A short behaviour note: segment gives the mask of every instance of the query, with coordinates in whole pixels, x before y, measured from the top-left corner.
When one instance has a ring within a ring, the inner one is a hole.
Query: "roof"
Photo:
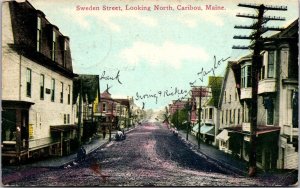
[[[56,26],[52,24],[46,19],[44,14],[40,11],[35,9],[28,1],[23,2],[9,1],[9,7],[12,25],[12,30],[14,39],[14,43],[9,45],[12,49],[38,64],[61,74],[70,78],[72,78],[75,76],[73,73],[71,53],[69,45],[69,37],[63,35]],[[36,34],[37,30],[37,17],[41,17],[41,41],[42,41],[39,53],[37,50]],[[57,42],[54,61],[51,59],[52,55],[52,31],[55,31],[56,35],[56,42]],[[64,50],[65,46],[66,41],[66,50]]]
[[[259,125],[258,124],[256,131],[256,135],[258,135],[272,132],[279,131],[280,131],[280,127],[271,126]],[[225,127],[224,129],[235,132],[247,135],[251,134],[249,132],[245,131],[242,130],[242,126],[238,125],[239,126],[229,127]]]
[[[87,102],[90,104],[97,98],[97,94],[98,96],[98,103],[100,100],[100,93],[99,76],[97,75],[91,75],[81,74],[79,75],[73,79],[73,103],[75,104],[80,91],[81,83],[82,85],[82,95],[85,96],[87,96],[88,100]],[[85,97],[83,97],[83,101],[86,102],[86,101]]]
[[[235,80],[236,86],[239,96],[240,94],[240,86],[239,88],[240,82],[240,74],[241,70],[240,69],[240,65],[235,61],[228,61],[226,68],[226,70],[222,84],[220,93],[218,103],[218,108],[220,108],[222,104],[223,100],[224,93],[226,86],[226,82],[227,84],[230,69],[234,70],[233,71],[233,73]]]
[[[206,105],[209,105],[217,107],[218,106],[218,102],[221,91],[222,81],[223,81],[223,77],[221,77],[209,76],[208,85],[211,89],[212,96]]]
[[[270,38],[291,38],[289,37],[293,38],[298,36],[298,24],[299,20],[297,19],[295,20],[282,31],[278,33],[271,36]]]
[[[121,103],[119,104],[124,105],[128,107],[130,106],[130,104],[129,99],[114,99],[115,101]]]

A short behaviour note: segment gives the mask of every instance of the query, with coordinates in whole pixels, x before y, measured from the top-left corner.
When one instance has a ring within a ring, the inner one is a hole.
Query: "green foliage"
[[[171,121],[177,129],[186,129],[187,124],[183,124],[183,122],[187,121],[187,123],[189,119],[188,118],[188,110],[186,109],[182,109],[180,110],[178,112],[178,110],[172,115],[171,120]]]

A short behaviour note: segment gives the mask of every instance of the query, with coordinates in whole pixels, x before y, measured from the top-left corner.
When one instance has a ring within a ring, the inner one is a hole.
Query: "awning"
[[[205,124],[201,126],[201,130],[199,131],[203,134],[206,134],[214,136],[214,126],[212,125]]]
[[[195,132],[199,132],[198,131],[199,127],[198,129],[199,125],[200,124],[196,124],[193,128],[194,133]]]
[[[56,126],[50,126],[50,131],[56,131],[60,132],[69,131],[77,129],[77,126],[75,125],[58,125]]]
[[[222,132],[216,136],[216,139],[222,140],[226,142],[229,138],[228,133],[229,132],[225,129],[223,130],[222,131]]]

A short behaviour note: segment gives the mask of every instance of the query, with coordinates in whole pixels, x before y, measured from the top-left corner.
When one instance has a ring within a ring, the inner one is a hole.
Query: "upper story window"
[[[42,73],[40,76],[40,99],[43,100],[44,98],[44,85],[45,77]]]
[[[70,99],[71,101],[70,97],[71,93],[70,92],[71,88],[70,90],[70,85],[68,85],[68,104],[70,104]]]
[[[275,76],[275,52],[273,51],[269,51],[268,54],[268,69],[267,74],[268,78],[274,78]]]
[[[39,17],[37,17],[37,42],[36,46],[37,44],[37,50],[36,48],[37,52],[38,52],[42,51],[41,50],[42,33],[41,20],[41,18]]]
[[[105,112],[107,111],[106,107],[106,103],[104,101],[102,104],[102,111]]]
[[[54,62],[55,61],[56,55],[56,34],[54,30],[52,33],[52,49],[51,58]]]
[[[244,65],[241,69],[241,88],[244,88],[251,87],[251,65],[249,64]]]
[[[224,103],[226,103],[226,91],[224,91]]]
[[[55,81],[52,77],[51,82],[51,101],[54,102],[55,100]]]
[[[29,97],[31,97],[31,91],[32,77],[32,73],[31,69],[27,68],[26,75],[26,95]]]
[[[60,103],[63,103],[63,90],[64,86],[63,82],[61,82],[61,86],[60,99]]]

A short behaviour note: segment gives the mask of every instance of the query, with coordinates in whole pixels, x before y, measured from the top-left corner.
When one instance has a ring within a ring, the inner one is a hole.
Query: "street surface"
[[[223,169],[200,154],[195,151],[177,136],[176,136],[162,124],[158,123],[144,123],[126,135],[126,140],[120,141],[112,141],[103,147],[96,150],[88,156],[86,160],[75,165],[65,168],[26,168],[20,169],[16,172],[5,170],[2,175],[6,174],[7,178],[3,180],[4,185],[19,186],[263,186],[284,185],[280,178],[274,179],[266,177],[262,178],[251,178],[239,176],[227,169]]]

